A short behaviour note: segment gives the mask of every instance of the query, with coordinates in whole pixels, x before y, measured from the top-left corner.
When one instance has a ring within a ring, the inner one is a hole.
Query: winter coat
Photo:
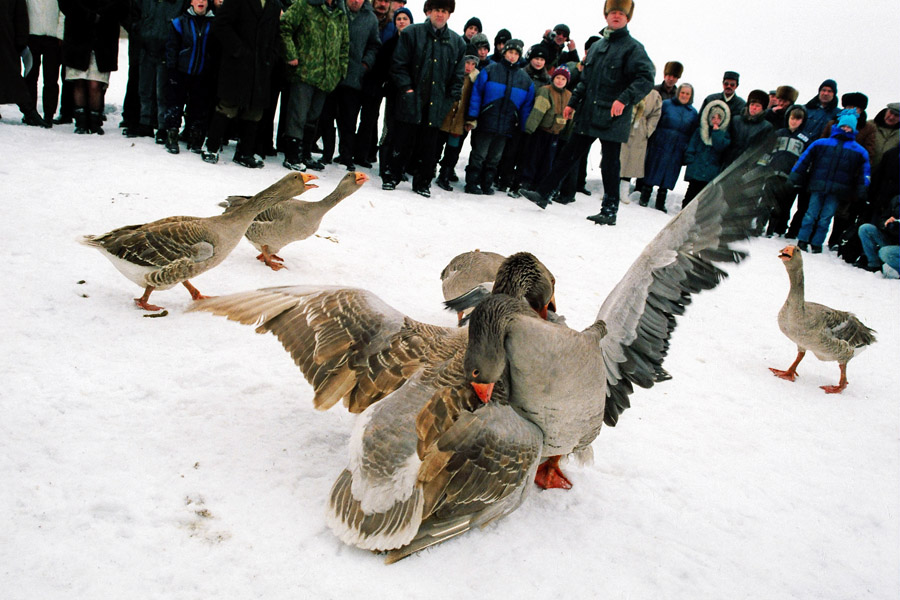
[[[834,127],[831,137],[814,141],[799,158],[790,175],[792,182],[800,185],[805,177],[808,182],[807,187],[809,191],[844,196],[855,191],[858,197],[863,197],[870,182],[870,166],[868,154],[864,148],[856,142],[854,132],[845,132],[838,127]]]
[[[378,21],[370,3],[365,2],[357,13],[348,12],[349,51],[347,72],[345,77],[340,81],[339,85],[352,89],[361,90],[364,73],[374,66],[378,49],[381,45],[378,29]]]
[[[731,143],[726,152],[723,161],[723,167],[729,165],[755,143],[760,140],[773,130],[772,124],[765,119],[765,110],[751,117],[746,106],[737,116],[733,116],[729,131]]]
[[[787,126],[777,130],[774,148],[764,161],[770,168],[781,173],[789,174],[800,156],[810,143],[810,139],[802,132],[805,127],[807,116],[806,109],[801,106],[796,106],[791,110],[801,109],[804,115],[800,126],[792,133]]]
[[[287,77],[289,82],[302,82],[330,93],[348,73],[350,45],[348,20],[343,0],[335,0],[330,8],[324,0],[296,0],[281,17],[280,30],[285,63],[297,59],[299,65],[287,67]]]
[[[232,105],[251,110],[264,109],[268,103],[271,84],[271,72],[275,66],[279,50],[277,33],[281,8],[278,2],[269,0],[262,6],[258,0],[227,0],[218,10],[213,20],[213,33],[221,47],[217,92],[220,99]]]
[[[631,125],[632,107],[647,95],[652,88],[655,75],[655,69],[642,44],[633,38],[626,27],[615,31],[605,30],[603,37],[592,45],[585,59],[580,81],[574,90],[569,106],[575,109],[574,132],[603,140],[624,143],[628,141]],[[612,105],[616,99],[625,105],[622,115],[613,118],[610,113]]]
[[[677,84],[672,87],[671,91],[666,89],[665,82],[662,82],[652,88],[659,93],[662,101],[673,98],[677,95],[677,91],[678,87]]]
[[[392,21],[390,27],[386,27],[380,34],[381,45],[377,49],[374,62],[362,77],[362,89],[364,94],[375,97],[383,97],[385,93],[385,86],[389,77],[389,71],[397,41],[398,31]],[[390,36],[384,36],[387,31],[391,32]]]
[[[518,127],[523,131],[533,106],[535,97],[534,85],[529,77],[517,66],[505,60],[493,64],[480,73],[474,84],[467,114],[470,120],[477,119],[479,131],[509,135]]]
[[[733,118],[740,114],[746,105],[746,101],[735,93],[730,100],[726,100],[724,92],[718,92],[707,96],[701,106],[701,112],[712,100],[720,100],[726,103]]]
[[[529,62],[523,69],[524,73],[529,76],[536,88],[551,84],[551,79],[547,70],[546,67],[540,70],[535,70]]]
[[[524,129],[526,133],[531,134],[538,130],[557,136],[569,122],[563,118],[563,113],[571,96],[571,91],[564,88],[560,90],[551,84],[539,88],[535,94],[534,106],[530,113]]]
[[[663,102],[660,119],[656,130],[650,139],[646,159],[644,180],[645,185],[663,187],[670,190],[675,187],[684,159],[684,154],[691,137],[698,124],[699,116],[694,106],[681,104],[676,97]]]
[[[0,104],[12,103],[25,104],[30,102],[29,94],[21,74],[22,68],[20,53],[27,46],[29,30],[28,15],[25,0],[0,0]]]
[[[556,45],[555,39],[551,37],[552,31],[543,37],[540,43],[546,50],[547,56],[545,68],[549,71],[561,64],[565,64],[569,62],[578,62],[579,58],[577,50],[568,50],[563,46]]]
[[[29,0],[27,3],[27,8],[29,23],[29,34],[36,36],[47,36],[62,40],[64,33],[64,15],[60,12],[57,0]]]
[[[821,105],[816,95],[805,105],[808,114],[807,119],[807,123],[802,132],[811,140],[816,140],[823,136],[823,129],[830,121],[834,120],[839,110],[838,105],[838,101],[836,97],[825,106]]]
[[[620,153],[620,176],[624,178],[636,177],[640,178],[644,177],[646,156],[649,139],[655,131],[661,116],[662,104],[664,100],[655,87],[647,96],[635,106],[628,142],[622,145]]]
[[[407,26],[400,35],[390,71],[390,76],[398,91],[396,100],[397,110],[396,119],[402,122],[423,125],[436,128],[440,126],[453,103],[460,98],[464,73],[465,44],[461,37],[446,26],[437,32],[427,19],[424,23]]]
[[[722,155],[730,143],[728,128],[730,117],[730,111],[727,104],[723,101],[714,100],[704,107],[700,116],[698,128],[693,133],[685,153],[685,162],[687,166],[685,172],[685,181],[711,182],[721,171]],[[720,106],[725,112],[725,116],[718,130],[713,130],[710,121],[710,114],[713,106]]]
[[[106,73],[117,70],[120,22],[129,15],[129,0],[59,0],[59,7],[66,17],[64,32],[62,65],[77,70],[86,71],[90,64],[91,51],[95,54],[98,71]]]
[[[169,35],[166,47],[166,64],[169,71],[176,71],[190,75],[196,75],[203,72],[209,60],[209,42],[213,19],[212,15],[208,13],[203,16],[190,13],[185,13],[172,20],[169,27]]]
[[[874,120],[869,122],[874,128],[873,136],[874,140],[873,146],[870,152],[870,160],[873,173],[877,169],[881,162],[885,152],[893,147],[897,147],[900,142],[900,123],[890,126],[885,123],[884,118],[888,110],[884,108],[875,116]]]
[[[473,69],[469,74],[464,77],[463,86],[460,99],[454,102],[439,129],[452,135],[460,136],[465,133],[465,124],[467,120],[467,113],[474,83],[481,72],[477,69]]]
[[[160,61],[166,57],[166,47],[172,20],[182,14],[185,8],[184,0],[141,0],[141,17],[137,24],[141,41],[141,50]]]

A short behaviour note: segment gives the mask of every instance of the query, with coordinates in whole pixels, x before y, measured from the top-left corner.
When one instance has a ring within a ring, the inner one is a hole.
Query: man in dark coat
[[[278,53],[278,30],[281,7],[278,2],[270,0],[263,5],[259,0],[227,0],[215,13],[213,32],[221,44],[222,50],[217,91],[218,101],[209,127],[206,148],[202,155],[204,161],[214,163],[218,161],[218,154],[228,121],[237,118],[239,123],[238,132],[239,139],[233,160],[237,164],[250,168],[263,168],[264,162],[253,154],[258,124],[267,105],[270,88],[270,78]]]
[[[592,45],[584,61],[581,78],[564,113],[565,119],[574,116],[574,132],[548,174],[535,190],[521,192],[525,197],[543,208],[548,204],[550,195],[572,168],[576,167],[589,150],[594,140],[599,139],[602,147],[601,171],[604,189],[604,195],[601,213],[587,218],[599,224],[615,225],[619,202],[620,148],[629,138],[633,106],[645,97],[653,87],[655,69],[642,44],[630,36],[627,26],[633,13],[634,3],[630,0],[607,0],[604,9],[608,27],[603,30],[601,39]]]
[[[428,18],[424,23],[409,26],[403,31],[394,54],[390,74],[397,91],[397,108],[393,146],[388,168],[383,178],[382,189],[393,190],[400,180],[404,166],[411,154],[419,159],[415,169],[412,185],[415,192],[425,197],[430,197],[430,185],[436,166],[439,129],[452,105],[461,95],[465,61],[465,44],[460,36],[448,28],[447,22],[455,7],[455,0],[426,0],[424,8]]]
[[[23,115],[23,124],[50,127],[40,116],[32,105],[34,100],[28,91],[21,73],[22,64],[20,56],[28,44],[29,24],[27,8],[25,0],[0,0],[0,104],[16,103]]]
[[[723,76],[722,86],[724,91],[708,95],[705,99],[701,107],[701,113],[707,104],[713,100],[723,100],[729,108],[731,115],[739,115],[746,104],[745,100],[736,94],[736,90],[739,85],[739,73],[732,71],[726,71]],[[762,108],[766,108],[767,102]]]
[[[570,62],[578,62],[579,58],[575,43],[570,37],[570,28],[565,24],[557,24],[553,30],[546,31],[540,43],[546,50],[546,67],[548,72],[553,70],[556,66],[563,65]]]
[[[677,82],[682,76],[684,67],[679,61],[670,61],[664,65],[663,81],[652,88],[659,92],[662,100],[670,99],[675,97],[677,93]]]

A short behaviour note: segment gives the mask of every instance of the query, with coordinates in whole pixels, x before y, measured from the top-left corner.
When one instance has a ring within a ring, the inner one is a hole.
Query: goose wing
[[[152,223],[122,227],[91,239],[90,244],[101,247],[114,256],[140,266],[153,267],[165,267],[177,261],[199,262],[210,258],[214,252],[214,246],[209,234],[203,223],[204,219],[193,217],[170,217]]]
[[[683,314],[693,294],[715,287],[727,275],[716,263],[738,263],[746,256],[746,252],[733,248],[733,242],[747,238],[754,218],[760,214],[760,199],[767,203],[764,193],[765,180],[770,171],[756,162],[772,147],[772,140],[768,138],[750,150],[706,186],[702,192],[665,226],[645,248],[601,306],[597,319],[604,322],[607,332],[601,339],[600,346],[607,371],[607,397],[604,420],[607,425],[614,426],[621,412],[630,406],[629,399],[634,384],[645,388],[670,377],[662,368],[677,315]]]
[[[270,288],[207,299],[194,303],[190,309],[211,312],[245,324],[257,325],[257,333],[271,332],[278,338],[315,391],[314,405],[318,409],[327,410],[342,398],[351,412],[359,412],[398,388],[422,368],[445,360],[465,346],[466,333],[458,330],[421,323],[398,312],[369,291],[355,288],[330,288],[298,286]]]

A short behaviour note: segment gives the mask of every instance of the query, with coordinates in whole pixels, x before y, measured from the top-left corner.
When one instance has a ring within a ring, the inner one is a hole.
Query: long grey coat
[[[657,90],[653,89],[641,102],[636,105],[628,142],[621,147],[620,158],[620,176],[624,178],[643,177],[648,140],[655,130],[661,115],[661,110],[663,99]]]
[[[370,69],[374,66],[376,55],[381,43],[379,35],[378,21],[370,3],[364,2],[358,13],[353,13],[347,8],[349,36],[349,57],[347,74],[338,84],[359,91],[362,87],[362,78],[365,73],[364,64]]]

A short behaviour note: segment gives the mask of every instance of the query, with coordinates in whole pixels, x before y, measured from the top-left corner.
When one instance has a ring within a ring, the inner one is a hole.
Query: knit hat
[[[897,114],[900,114],[900,102],[894,102],[886,104],[886,107],[888,110]]]
[[[483,30],[482,21],[477,17],[472,17],[468,20],[463,28],[464,33],[469,27],[474,25],[477,29],[478,33],[481,33]]]
[[[521,56],[523,52],[524,45],[522,41],[518,39],[510,39],[505,45],[503,50],[504,54],[510,50],[517,50]]]
[[[821,91],[822,87],[829,87],[833,90],[835,94],[838,92],[837,84],[835,80],[831,79],[825,79],[820,85],[817,91]]]
[[[426,14],[431,11],[437,9],[443,9],[452,14],[455,10],[455,0],[426,0],[423,10]]]
[[[409,8],[403,7],[398,7],[394,12],[393,18],[395,21],[398,14],[406,14],[409,19],[411,23],[415,23],[414,18],[412,13]]]
[[[534,44],[529,50],[527,55],[529,60],[533,58],[542,58],[547,59],[548,55],[547,50],[545,46],[541,44]]]
[[[464,61],[468,63],[468,62],[472,62],[476,64],[480,62],[480,58],[478,56],[472,55],[467,55],[465,56],[464,57]]]
[[[568,39],[570,35],[570,28],[565,24],[557,24],[554,28],[555,35],[564,35]]]
[[[604,16],[607,16],[611,11],[616,10],[624,12],[628,21],[632,19],[634,8],[634,4],[633,0],[606,0],[604,8]]]
[[[470,43],[474,48],[485,47],[490,48],[490,44],[488,39],[486,35],[482,33],[476,33],[472,38]]]
[[[584,49],[585,53],[590,49],[592,45],[601,39],[600,37],[601,36],[593,35],[586,40]]]
[[[677,78],[681,78],[684,68],[681,62],[675,61],[670,61],[665,64],[663,72],[664,76],[673,76]]]
[[[769,97],[767,93],[762,90],[756,89],[751,91],[748,95],[747,100],[747,105],[755,102],[760,104],[764,108],[768,105]]]
[[[787,100],[790,104],[794,104],[797,100],[799,93],[796,89],[790,86],[784,85],[785,86],[780,86],[776,89],[775,94],[776,98],[782,100]]]
[[[857,131],[858,121],[858,117],[855,111],[850,110],[846,110],[839,113],[837,121],[837,126],[842,127],[846,126],[850,127],[853,132]]]
[[[842,107],[851,107],[858,108],[862,110],[866,110],[868,103],[868,97],[860,92],[853,92],[842,95],[841,102]]]
[[[739,73],[738,73],[734,71],[725,71],[723,75],[723,81],[729,79],[733,80],[739,83],[739,77],[740,77]]]
[[[560,75],[565,76],[567,83],[571,80],[571,72],[565,65],[561,65],[557,67],[550,73],[551,81],[557,76]]]
[[[501,43],[505,43],[512,38],[511,32],[507,29],[503,28],[504,29],[499,30],[494,39],[494,46],[497,47]]]

